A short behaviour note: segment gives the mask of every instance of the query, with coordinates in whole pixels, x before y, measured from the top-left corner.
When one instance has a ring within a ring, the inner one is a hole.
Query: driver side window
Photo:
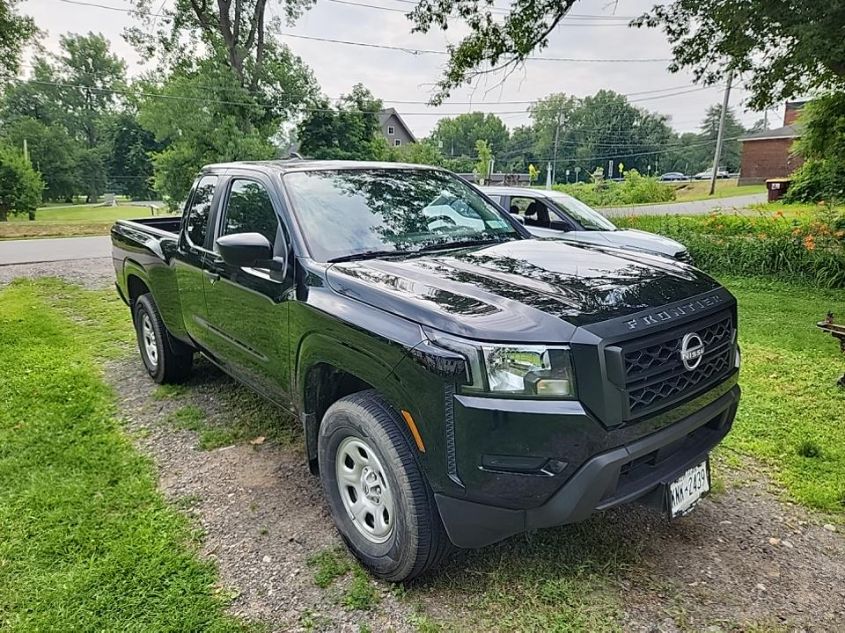
[[[276,240],[279,235],[279,222],[268,193],[261,183],[246,179],[234,179],[231,185],[225,211],[225,221],[220,235],[228,235],[237,233],[256,232],[265,236],[272,245],[277,246],[281,240]]]

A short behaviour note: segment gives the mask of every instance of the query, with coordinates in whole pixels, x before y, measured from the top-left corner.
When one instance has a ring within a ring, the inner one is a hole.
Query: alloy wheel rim
[[[372,447],[364,439],[351,436],[344,439],[338,447],[336,455],[336,479],[341,499],[348,516],[359,532],[371,543],[383,543],[389,539],[393,532],[395,519],[393,496],[385,475],[385,470]]]
[[[157,367],[158,361],[158,352],[156,335],[152,325],[151,320],[148,314],[144,313],[142,317],[142,338],[146,355],[153,367]]]

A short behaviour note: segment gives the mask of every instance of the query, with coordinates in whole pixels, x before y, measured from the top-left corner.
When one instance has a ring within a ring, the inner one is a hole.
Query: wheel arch
[[[296,388],[297,403],[304,431],[307,457],[310,470],[314,473],[318,473],[317,454],[317,440],[320,424],[327,409],[336,401],[351,394],[370,389],[377,391],[398,411],[408,399],[407,395],[393,372],[393,365],[385,359],[397,356],[397,350],[391,349],[389,353],[378,345],[365,351],[350,346],[348,342],[342,342],[321,334],[312,334],[301,343],[297,361]]]

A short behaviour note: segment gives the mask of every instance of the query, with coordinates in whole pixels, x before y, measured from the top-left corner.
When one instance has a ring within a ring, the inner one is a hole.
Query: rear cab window
[[[200,178],[197,182],[185,213],[185,234],[191,244],[197,247],[205,248],[208,228],[214,194],[218,180],[217,176],[208,175]]]

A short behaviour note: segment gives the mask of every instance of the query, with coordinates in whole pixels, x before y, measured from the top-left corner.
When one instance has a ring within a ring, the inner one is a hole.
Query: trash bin
[[[766,180],[767,196],[768,202],[774,202],[780,200],[786,192],[791,184],[791,180],[787,178],[775,178]]]

